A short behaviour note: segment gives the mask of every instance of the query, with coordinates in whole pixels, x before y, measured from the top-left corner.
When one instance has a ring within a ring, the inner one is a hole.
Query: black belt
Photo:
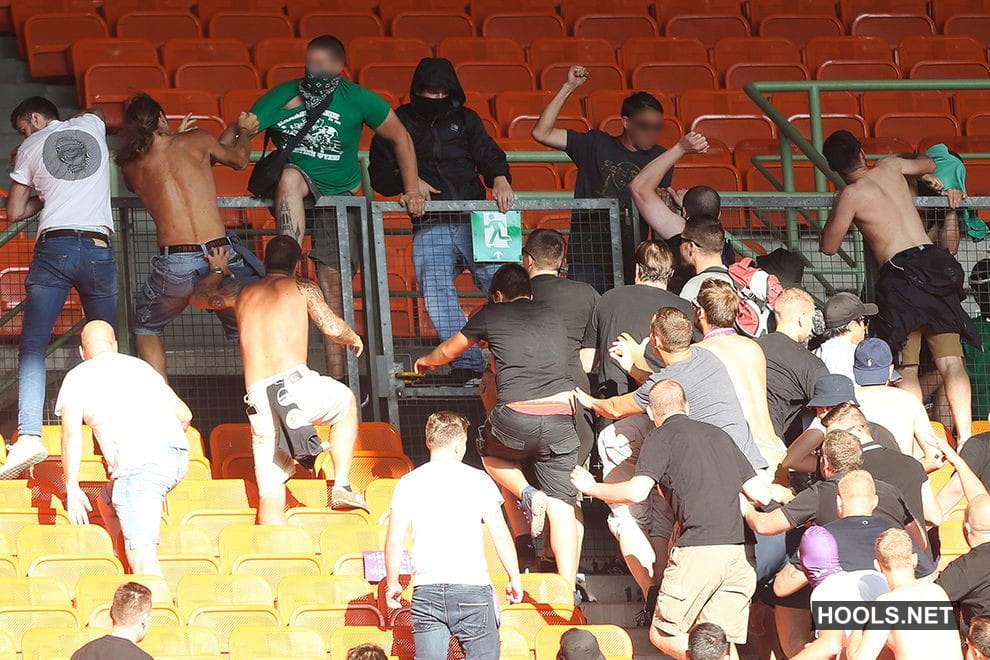
[[[68,229],[45,230],[37,240],[41,242],[50,239],[66,237],[73,238],[86,238],[94,240],[100,240],[106,242],[109,246],[109,236],[101,232],[84,230]]]
[[[231,245],[230,237],[223,237],[201,244],[183,244],[159,247],[159,254],[165,256],[170,254],[187,253],[205,253],[211,249]]]

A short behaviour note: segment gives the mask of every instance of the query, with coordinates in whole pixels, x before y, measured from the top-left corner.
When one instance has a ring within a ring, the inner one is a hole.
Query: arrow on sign
[[[502,251],[498,250],[500,251],[495,251],[492,256],[497,259],[502,259],[503,255]]]

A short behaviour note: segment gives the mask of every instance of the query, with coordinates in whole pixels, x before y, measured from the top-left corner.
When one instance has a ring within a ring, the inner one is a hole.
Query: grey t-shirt
[[[675,380],[682,386],[686,394],[689,407],[689,417],[694,420],[710,424],[724,430],[746,457],[755,470],[767,468],[769,464],[758,450],[727,371],[722,363],[712,352],[700,347],[691,347],[691,358],[665,367],[652,375],[634,393],[635,402],[645,411],[649,408],[649,392],[657,382],[664,380]]]
[[[692,303],[696,301],[698,294],[703,283],[709,279],[717,279],[733,284],[733,280],[725,269],[710,268],[692,277],[685,283],[680,292],[680,297]]]

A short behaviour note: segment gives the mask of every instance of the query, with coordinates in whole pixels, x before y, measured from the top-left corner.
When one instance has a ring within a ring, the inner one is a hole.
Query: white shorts
[[[277,450],[275,421],[270,406],[267,391],[268,386],[277,381],[283,381],[287,402],[295,403],[306,420],[311,424],[334,425],[354,407],[355,401],[352,391],[345,385],[330,377],[322,376],[303,364],[248,386],[245,402],[256,410],[248,415],[252,431],[252,445],[255,467],[255,474],[260,496],[275,494],[295,473],[296,465],[291,455]]]
[[[598,437],[598,447],[603,466],[604,483],[615,483],[630,480],[635,474],[639,453],[646,436],[656,427],[646,414],[637,414],[617,420],[601,431]],[[666,499],[653,489],[649,497],[643,503],[610,505],[611,511],[608,521],[609,529],[617,538],[634,524],[647,536],[669,538],[673,531],[673,513]]]

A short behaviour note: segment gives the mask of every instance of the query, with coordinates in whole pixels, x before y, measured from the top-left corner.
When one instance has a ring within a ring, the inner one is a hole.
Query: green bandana
[[[299,85],[299,92],[309,113],[317,108],[324,99],[335,91],[341,79],[340,75],[317,72],[307,70],[305,76]]]

